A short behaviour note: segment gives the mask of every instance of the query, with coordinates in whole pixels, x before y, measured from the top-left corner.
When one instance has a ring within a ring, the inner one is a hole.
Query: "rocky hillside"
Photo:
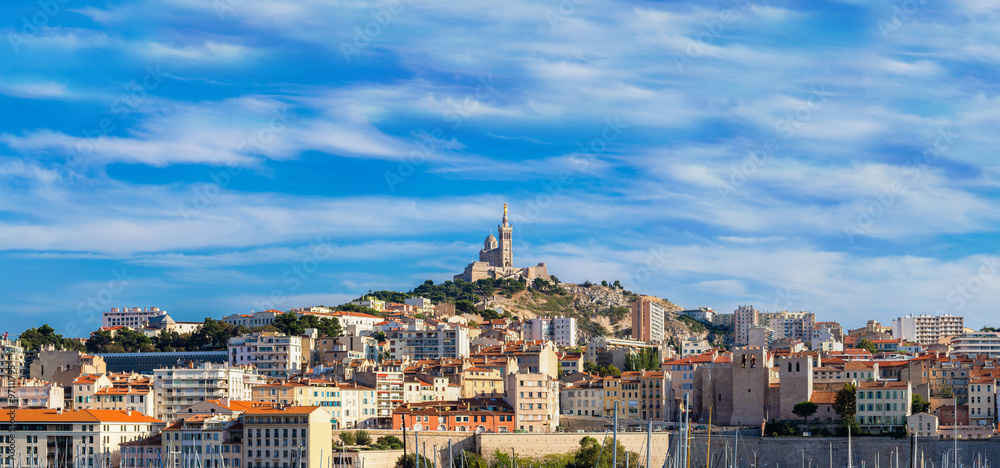
[[[630,305],[639,295],[621,289],[596,285],[586,285],[566,283],[560,283],[556,291],[542,292],[531,289],[519,292],[509,297],[499,294],[492,295],[487,302],[488,307],[499,308],[523,319],[539,316],[564,316],[577,318],[580,331],[583,339],[599,335],[627,336],[631,329]],[[660,304],[667,311],[666,324],[666,334],[676,343],[685,338],[692,336],[706,337],[711,332],[690,320],[679,319],[678,312],[685,309],[667,300],[653,296],[642,296]]]

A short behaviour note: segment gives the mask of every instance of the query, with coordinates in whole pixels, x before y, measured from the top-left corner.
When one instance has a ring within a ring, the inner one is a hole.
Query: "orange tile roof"
[[[244,414],[249,415],[282,414],[310,414],[320,408],[319,406],[289,406],[280,409],[268,404],[268,406],[257,406],[249,410]]]
[[[229,400],[229,406],[223,404],[221,400],[205,400],[207,401],[229,409],[235,411],[242,411],[244,412],[252,408],[254,403],[250,401],[233,400]]]
[[[835,403],[838,392],[830,391],[814,391],[809,401],[818,404],[831,404]]]
[[[74,410],[65,410],[61,411],[54,409],[17,409],[15,417],[20,422],[99,422],[156,423],[163,423],[160,420],[147,416],[140,412],[134,410],[130,414],[125,411],[115,410],[96,410],[92,409]]]

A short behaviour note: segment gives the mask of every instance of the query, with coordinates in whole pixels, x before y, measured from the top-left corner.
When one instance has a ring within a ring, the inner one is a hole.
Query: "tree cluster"
[[[342,335],[343,331],[338,319],[335,317],[332,318],[320,317],[313,315],[305,315],[299,316],[293,312],[286,312],[276,317],[271,324],[280,332],[290,336],[298,336],[303,334],[307,328],[316,328],[320,336],[334,337],[338,337]]]
[[[584,363],[584,371],[593,374],[603,377],[612,376],[617,377],[621,376],[622,371],[612,364],[602,367],[593,362],[588,361]]]
[[[660,370],[661,360],[658,350],[651,348],[643,348],[640,352],[627,355],[625,361],[625,371]]]
[[[45,324],[37,328],[30,328],[21,333],[19,338],[25,351],[38,351],[42,345],[54,345],[56,349],[73,350],[83,351],[84,347],[80,342],[55,333],[55,330],[50,326]]]

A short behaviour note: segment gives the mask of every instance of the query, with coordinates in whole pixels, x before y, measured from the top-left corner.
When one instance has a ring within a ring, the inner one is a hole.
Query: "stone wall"
[[[575,452],[580,446],[581,439],[589,435],[601,442],[612,439],[611,433],[593,432],[581,433],[559,433],[537,434],[518,433],[514,434],[476,434],[478,450],[488,461],[492,461],[494,455],[497,451],[509,455],[513,452],[517,457],[538,458],[550,454],[564,454]],[[618,433],[618,441],[628,451],[639,454],[640,464],[645,465],[647,433],[643,432]],[[662,467],[668,450],[671,434],[663,432],[653,432],[652,437],[652,467]],[[624,463],[623,459],[618,463]]]

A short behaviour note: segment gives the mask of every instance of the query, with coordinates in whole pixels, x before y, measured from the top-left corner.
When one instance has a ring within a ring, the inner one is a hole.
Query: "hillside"
[[[502,310],[521,319],[528,319],[540,316],[563,316],[577,318],[582,340],[601,335],[628,337],[631,328],[630,305],[640,295],[618,288],[593,284],[555,283],[540,280],[529,286],[524,282],[513,280],[494,280],[490,279],[473,283],[449,281],[436,285],[429,281],[408,292],[378,291],[371,294],[386,300],[400,302],[407,297],[422,296],[437,302],[454,302],[459,310],[472,309],[473,305]],[[693,336],[709,337],[710,341],[722,343],[726,337],[721,330],[710,330],[700,323],[677,314],[684,308],[664,299],[652,296],[642,295],[648,299],[658,302],[667,311],[665,329],[669,342],[679,343],[681,339]]]

